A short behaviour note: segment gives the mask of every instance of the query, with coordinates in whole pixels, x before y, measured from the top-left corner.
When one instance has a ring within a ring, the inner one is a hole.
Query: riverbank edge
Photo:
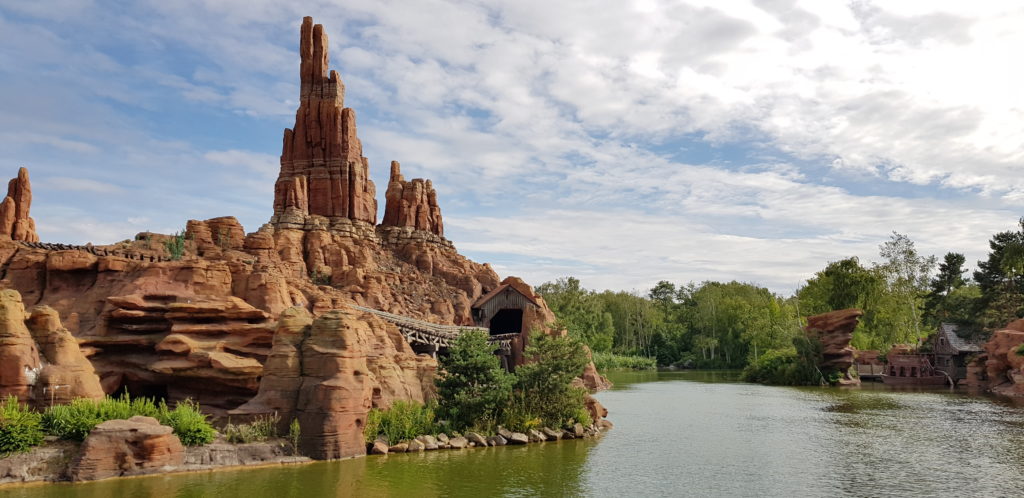
[[[529,445],[534,443],[551,442],[566,439],[581,439],[599,437],[614,426],[610,421],[603,419],[597,423],[585,427],[578,423],[570,429],[553,430],[547,427],[529,430],[525,433],[509,431],[501,428],[496,434],[485,436],[475,432],[466,432],[465,436],[456,433],[452,438],[443,433],[435,435],[423,435],[391,444],[382,436],[367,444],[367,455],[386,455],[392,453],[405,453],[444,450],[454,450],[484,447]]]
[[[234,444],[221,442],[195,447],[186,447],[186,463],[181,466],[166,466],[128,475],[115,476],[95,481],[72,481],[69,476],[71,463],[78,454],[81,444],[69,441],[52,441],[24,453],[13,454],[0,459],[0,490],[51,484],[81,484],[116,479],[126,479],[162,475],[207,472],[215,472],[292,465],[314,464],[321,461],[302,456],[284,454],[288,444],[282,439],[267,442]],[[614,426],[610,421],[604,420],[602,425],[595,424],[583,429],[582,433],[565,429],[558,431],[545,428],[537,432],[544,435],[543,440],[530,440],[520,444],[508,442],[501,434],[485,436],[475,433],[466,433],[474,436],[465,446],[457,447],[450,446],[429,448],[425,443],[417,449],[403,451],[411,453],[446,449],[450,450],[505,446],[514,446],[574,439],[598,438]],[[365,457],[381,454],[368,451]]]
[[[113,476],[102,480],[182,473],[209,472],[234,469],[312,463],[316,460],[303,456],[286,454],[287,443],[282,439],[263,442],[238,444],[219,442],[201,446],[185,448],[185,463],[180,466],[166,466],[118,476]],[[97,481],[71,481],[69,468],[79,452],[81,443],[66,441],[53,441],[35,448],[27,452],[10,455],[0,459],[0,489],[55,483],[80,483]]]

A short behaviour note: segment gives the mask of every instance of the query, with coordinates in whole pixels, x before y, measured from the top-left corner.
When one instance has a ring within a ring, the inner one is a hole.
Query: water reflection
[[[737,372],[612,372],[616,388],[598,396],[611,412],[616,428],[598,441],[568,441],[538,445],[393,455],[314,464],[238,471],[151,477],[77,485],[50,485],[0,489],[3,495],[33,497],[83,496],[88,497],[127,496],[139,497],[268,496],[276,498],[316,496],[732,496],[1010,496],[1024,479],[1024,409],[1009,400],[938,390],[894,391],[878,384],[856,389],[790,388],[736,383]]]

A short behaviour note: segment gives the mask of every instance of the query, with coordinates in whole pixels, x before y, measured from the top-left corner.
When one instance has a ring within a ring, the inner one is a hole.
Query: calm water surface
[[[316,464],[114,480],[88,484],[42,485],[0,489],[0,495],[20,497],[272,497],[355,496],[361,497],[502,496],[984,496],[1022,496],[1024,487],[1024,408],[998,399],[938,391],[892,391],[876,384],[853,390],[771,387],[733,382],[736,374],[717,372],[612,373],[616,388],[598,395],[617,427],[601,439],[526,446],[371,457]]]

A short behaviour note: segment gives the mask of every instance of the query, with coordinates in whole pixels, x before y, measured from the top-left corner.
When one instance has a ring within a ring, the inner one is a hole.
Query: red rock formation
[[[0,295],[0,397],[5,398],[10,395],[15,395],[23,402],[28,402],[41,365],[37,346],[25,324],[25,310],[18,292],[13,290],[1,290]]]
[[[325,458],[362,454],[349,433],[353,424],[365,422],[365,414],[360,407],[388,408],[395,399],[425,403],[433,394],[433,379],[437,366],[435,359],[424,355],[416,355],[394,325],[383,321],[374,316],[349,309],[328,312],[315,320],[305,309],[291,308],[283,313],[274,337],[273,349],[266,363],[258,394],[252,400],[229,413],[233,416],[251,416],[277,413],[281,420],[281,429],[285,431],[293,416],[299,417],[303,432],[318,435],[307,445],[332,447],[335,453],[325,454]],[[359,386],[360,391],[335,391],[337,385]],[[313,406],[304,405],[303,396],[306,401],[313,400]]]
[[[0,234],[8,236],[13,240],[17,240],[29,242],[38,242],[39,238],[36,232],[35,222],[29,215],[32,196],[31,188],[27,168],[21,167],[17,177],[9,181],[7,195],[0,204]]]
[[[385,214],[381,225],[400,227],[408,227],[429,232],[443,238],[443,224],[440,209],[437,203],[437,195],[430,180],[416,179],[405,181],[400,170],[400,164],[396,161],[392,161],[389,185],[386,192],[386,201]]]
[[[809,337],[817,339],[821,344],[824,361],[819,367],[823,370],[837,371],[844,375],[839,384],[848,385],[854,385],[859,384],[859,379],[849,376],[849,370],[854,362],[854,349],[850,344],[853,332],[859,321],[859,317],[863,315],[863,311],[856,309],[844,309],[808,317],[805,331]]]
[[[41,407],[56,403],[63,403],[75,398],[99,399],[104,395],[95,371],[80,349],[77,342],[61,324],[55,310],[46,306],[34,308],[30,317],[26,312],[18,291],[4,289],[0,294],[0,397],[15,395],[22,401]]]
[[[72,481],[89,481],[121,476],[140,475],[155,472],[166,466],[180,466],[184,463],[185,451],[179,439],[174,435],[171,427],[161,425],[155,418],[141,416],[135,416],[125,420],[109,420],[96,426],[82,444],[79,454],[71,464],[70,473]]]
[[[300,37],[300,72],[301,84],[300,101],[294,128],[285,130],[280,174],[275,187],[274,214],[278,222],[302,223],[306,215],[346,218],[376,224],[377,206],[374,183],[369,179],[367,159],[362,156],[361,142],[357,139],[354,109],[343,107],[344,86],[335,70],[328,71],[328,38],[321,25],[313,25],[311,16],[303,19]]]
[[[186,225],[185,237],[187,241],[193,242],[198,253],[202,255],[210,251],[242,250],[244,245],[245,233],[243,228],[236,218],[232,216],[224,216],[203,221],[189,220]]]
[[[125,388],[136,394],[166,396],[171,402],[191,396],[214,413],[293,413],[301,420],[306,448],[323,459],[362,452],[359,427],[369,406],[386,407],[395,399],[425,401],[432,393],[436,362],[428,356],[417,356],[396,328],[370,315],[336,310],[356,304],[442,324],[475,325],[471,304],[500,285],[492,267],[465,259],[444,236],[436,195],[429,181],[405,181],[396,162],[389,188],[386,223],[376,227],[376,200],[355,127],[354,111],[343,107],[344,88],[336,72],[327,70],[327,41],[322,28],[306,18],[301,29],[301,92],[295,127],[285,132],[280,175],[275,186],[274,214],[270,222],[248,236],[232,216],[188,222],[183,256],[172,261],[164,245],[171,236],[145,233],[131,240],[105,246],[24,243],[0,237],[0,288],[19,290],[26,306],[51,306],[37,318],[38,331],[60,351],[71,350],[61,320],[99,374],[106,392]],[[0,294],[0,391],[31,398],[34,378],[40,374],[39,348],[25,329],[23,305],[18,320],[7,319]],[[28,173],[20,173],[0,214],[13,213],[9,233],[21,234],[30,227]],[[545,328],[555,319],[541,297],[519,279],[505,280],[539,304],[523,312],[525,329]],[[83,362],[76,373],[53,377],[54,381],[82,386],[89,384]]]
[[[995,331],[983,347],[985,352],[973,360],[967,367],[968,375],[965,384],[971,387],[987,389],[994,393],[1011,396],[1024,396],[1024,356],[1016,352],[1024,343],[1024,320],[1017,320],[1007,325],[1004,329]]]
[[[40,306],[33,309],[27,323],[40,352],[43,365],[38,374],[33,391],[34,402],[37,407],[43,407],[55,404],[65,404],[77,398],[101,399],[104,395],[99,379],[92,364],[82,352],[77,341],[67,329],[62,325],[57,311],[47,306]]]
[[[107,394],[126,387],[132,394],[159,395],[176,401],[191,397],[207,408],[226,409],[234,408],[255,394],[265,359],[269,356],[273,330],[269,314],[252,306],[238,298],[196,295],[180,296],[169,294],[134,295],[108,297],[111,308],[105,315],[105,336],[82,336],[82,346],[96,348],[91,360],[98,370]]]

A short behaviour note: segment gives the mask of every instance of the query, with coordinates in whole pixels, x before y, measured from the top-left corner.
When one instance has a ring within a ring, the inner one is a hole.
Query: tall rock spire
[[[321,24],[314,25],[311,17],[304,17],[300,34],[300,74],[301,82],[300,101],[294,128],[285,130],[280,173],[275,186],[274,214],[279,220],[282,215],[317,215],[335,218],[346,218],[376,224],[377,206],[374,185],[368,174],[368,161],[362,154],[361,143],[357,137],[355,111],[343,106],[344,86],[336,71],[328,69],[328,39]]]
[[[400,164],[396,161],[392,161],[390,179],[386,193],[386,200],[385,213],[382,225],[388,226],[409,227],[430,232],[443,238],[443,224],[440,209],[438,205],[436,192],[430,180],[416,179],[405,181],[400,169]]]
[[[13,240],[17,240],[29,242],[38,242],[39,238],[36,232],[35,222],[29,215],[32,197],[31,187],[27,169],[23,167],[19,169],[18,176],[9,181],[7,195],[0,203],[0,235],[7,235]]]

